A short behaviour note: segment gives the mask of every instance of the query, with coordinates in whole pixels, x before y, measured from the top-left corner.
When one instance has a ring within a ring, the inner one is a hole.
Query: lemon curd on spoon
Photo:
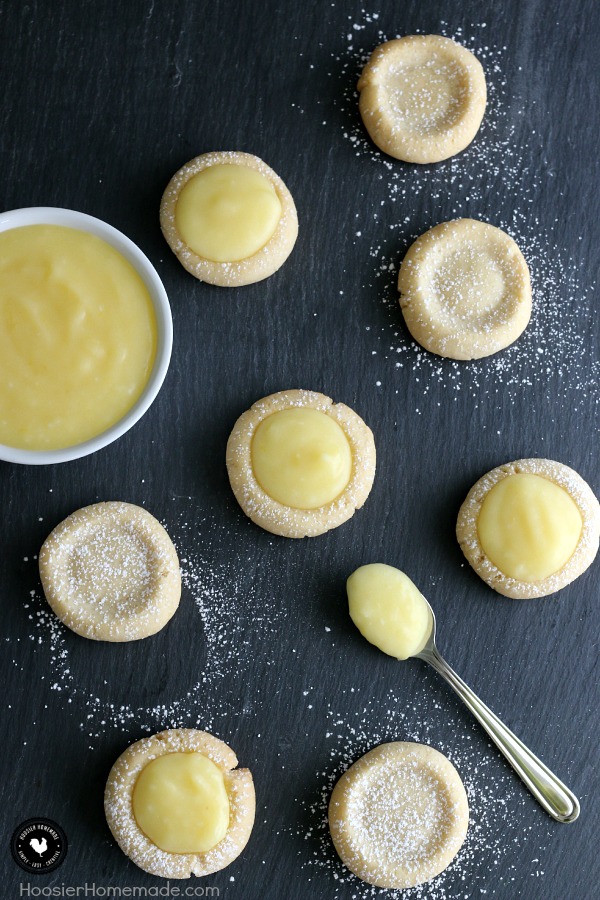
[[[347,587],[350,615],[354,623],[365,638],[385,653],[400,660],[405,660],[416,655],[424,649],[433,627],[433,620],[428,602],[407,575],[391,566],[379,562],[360,567],[348,578]]]

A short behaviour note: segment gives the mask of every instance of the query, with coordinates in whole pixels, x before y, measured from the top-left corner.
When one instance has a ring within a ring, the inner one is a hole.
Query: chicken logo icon
[[[41,856],[45,853],[48,847],[46,838],[44,837],[40,840],[34,837],[35,838],[31,838],[29,842],[34,851]]]
[[[67,840],[64,832],[60,825],[50,819],[40,818],[34,818],[21,823],[12,836],[11,849],[15,862],[28,873],[47,873],[57,868],[63,861],[67,852]]]

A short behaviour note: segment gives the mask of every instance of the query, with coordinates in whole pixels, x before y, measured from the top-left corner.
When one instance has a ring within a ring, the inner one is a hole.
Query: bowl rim
[[[114,442],[135,425],[148,409],[156,397],[164,381],[170,362],[173,339],[173,327],[171,310],[167,294],[161,279],[153,264],[140,248],[122,232],[102,219],[69,208],[36,206],[10,210],[0,213],[0,233],[29,225],[60,225],[89,233],[102,239],[119,252],[132,265],[143,281],[149,293],[156,318],[157,334],[156,354],[150,375],[140,396],[133,406],[113,425],[99,434],[81,443],[53,450],[33,450],[17,448],[0,443],[0,460],[5,462],[32,465],[44,465],[71,461],[90,455]]]

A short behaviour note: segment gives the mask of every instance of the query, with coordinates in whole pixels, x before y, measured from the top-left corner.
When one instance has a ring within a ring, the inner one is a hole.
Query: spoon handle
[[[537,800],[550,816],[559,822],[568,823],[576,820],[580,811],[579,802],[575,796],[503,723],[478,697],[444,660],[435,646],[426,648],[418,655],[436,670],[454,690],[473,714]]]

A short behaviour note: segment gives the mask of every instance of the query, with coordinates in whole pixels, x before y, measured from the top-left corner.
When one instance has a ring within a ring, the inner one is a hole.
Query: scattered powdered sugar
[[[507,47],[482,46],[475,38],[467,35],[461,27],[451,30],[446,23],[440,23],[439,34],[453,39],[471,51],[484,67],[487,85],[487,106],[482,124],[473,144],[462,154],[455,156],[432,168],[428,166],[407,165],[384,154],[370,141],[358,112],[358,95],[356,85],[363,68],[377,45],[404,35],[400,34],[388,35],[377,27],[378,16],[364,14],[362,21],[352,33],[347,35],[347,46],[342,54],[334,54],[333,60],[339,67],[346,86],[336,104],[344,115],[343,137],[352,143],[358,156],[368,158],[389,175],[388,181],[391,193],[390,201],[395,203],[403,196],[403,184],[409,186],[412,194],[415,198],[427,193],[433,200],[447,197],[451,188],[469,189],[479,184],[480,166],[485,165],[490,175],[500,175],[504,169],[507,151],[516,129],[514,125],[506,126],[506,114],[507,85],[502,73],[502,58]],[[477,156],[476,171],[469,173],[464,166],[464,156],[475,152]],[[523,115],[525,111],[522,107],[512,113]],[[443,177],[436,179],[431,177],[439,173]]]
[[[426,352],[404,330],[399,308],[396,284],[400,258],[384,256],[372,282],[378,289],[387,313],[388,325],[372,326],[369,331],[377,346],[376,354],[398,371],[409,366],[425,398],[436,384],[456,399],[461,391],[472,397],[472,409],[494,402],[498,409],[514,403],[518,396],[539,384],[546,385],[546,399],[558,407],[567,402],[574,411],[589,409],[589,402],[600,403],[597,387],[600,371],[600,361],[593,357],[587,333],[592,314],[591,302],[595,283],[586,287],[581,285],[578,272],[572,266],[566,253],[550,245],[542,230],[523,239],[529,228],[524,214],[514,211],[509,221],[493,222],[510,234],[519,246],[529,266],[532,284],[532,315],[528,326],[515,343],[494,356],[468,362],[445,359]],[[413,232],[404,249],[420,235]]]
[[[543,141],[532,125],[524,133],[522,117],[535,118],[535,99],[518,97],[504,74],[507,47],[496,47],[470,33],[485,34],[486,23],[475,24],[467,30],[440,22],[439,33],[456,40],[474,53],[485,69],[488,99],[484,120],[472,144],[462,153],[434,166],[407,165],[384,154],[371,142],[359,117],[356,84],[364,65],[378,43],[403,35],[387,34],[378,26],[379,14],[364,11],[342,37],[346,49],[333,55],[329,76],[341,79],[345,85],[335,104],[342,116],[342,135],[368,167],[364,176],[368,195],[356,187],[360,200],[355,219],[354,246],[369,242],[367,253],[376,265],[365,273],[364,289],[377,293],[383,305],[386,322],[369,325],[370,351],[386,363],[375,384],[395,378],[407,367],[413,376],[411,391],[426,395],[437,385],[456,401],[462,393],[472,397],[474,410],[492,403],[498,409],[514,403],[517,397],[542,383],[554,407],[566,402],[576,412],[598,403],[599,361],[594,357],[589,336],[593,315],[592,299],[596,283],[580,276],[584,262],[578,248],[563,249],[553,234],[560,226],[560,219],[541,221],[535,210],[538,195],[552,184],[555,195],[562,195],[553,170],[545,163]],[[397,276],[405,251],[426,229],[446,220],[463,217],[480,219],[501,228],[515,240],[530,267],[533,297],[532,318],[524,333],[508,349],[484,359],[458,362],[429,354],[413,341],[405,328],[398,303]],[[372,166],[378,174],[374,182]]]
[[[149,733],[169,727],[184,727],[195,721],[208,730],[219,717],[229,715],[232,709],[238,709],[239,697],[233,694],[230,699],[223,683],[232,672],[243,673],[251,656],[247,631],[250,620],[253,636],[276,631],[282,611],[281,605],[263,594],[256,599],[253,578],[245,574],[246,560],[232,553],[225,562],[220,551],[227,526],[211,515],[205,515],[199,523],[191,513],[179,512],[165,525],[179,550],[183,592],[182,602],[191,596],[198,619],[197,659],[191,660],[187,670],[194,673],[185,694],[171,701],[150,706],[112,702],[110,696],[113,685],[104,680],[104,691],[84,687],[75,676],[73,653],[79,650],[72,642],[86,640],[74,635],[59,621],[50,608],[40,587],[32,589],[25,605],[31,624],[29,637],[37,652],[48,653],[52,690],[61,694],[67,703],[85,709],[85,717],[79,724],[92,741],[101,737],[110,728],[129,733],[134,726],[140,731]],[[253,702],[260,702],[260,685],[255,685]],[[202,534],[202,549],[197,548],[197,535],[200,530]],[[269,664],[269,652],[265,641],[265,665]],[[259,559],[252,562],[255,568],[263,565]],[[38,565],[34,556],[30,564]]]
[[[532,877],[544,876],[542,861],[551,833],[551,822],[542,814],[531,816],[531,803],[524,788],[475,724],[468,730],[457,727],[451,739],[441,739],[441,735],[448,734],[449,707],[432,699],[428,676],[424,675],[423,684],[410,706],[392,690],[380,700],[369,700],[350,713],[328,704],[325,714],[323,743],[329,746],[329,764],[317,774],[319,788],[312,797],[301,802],[310,825],[296,826],[298,835],[304,839],[306,849],[300,852],[302,867],[309,873],[308,882],[320,883],[323,878],[330,879],[330,898],[350,897],[356,900],[369,897],[408,898],[415,900],[445,900],[450,897],[489,895],[510,896],[511,885],[523,868],[523,860],[531,853]],[[344,771],[375,746],[392,741],[406,741],[427,744],[442,752],[458,770],[467,794],[469,805],[469,827],[464,844],[447,869],[431,881],[404,891],[380,889],[361,881],[346,868],[336,854],[330,838],[327,812],[332,789]]]

